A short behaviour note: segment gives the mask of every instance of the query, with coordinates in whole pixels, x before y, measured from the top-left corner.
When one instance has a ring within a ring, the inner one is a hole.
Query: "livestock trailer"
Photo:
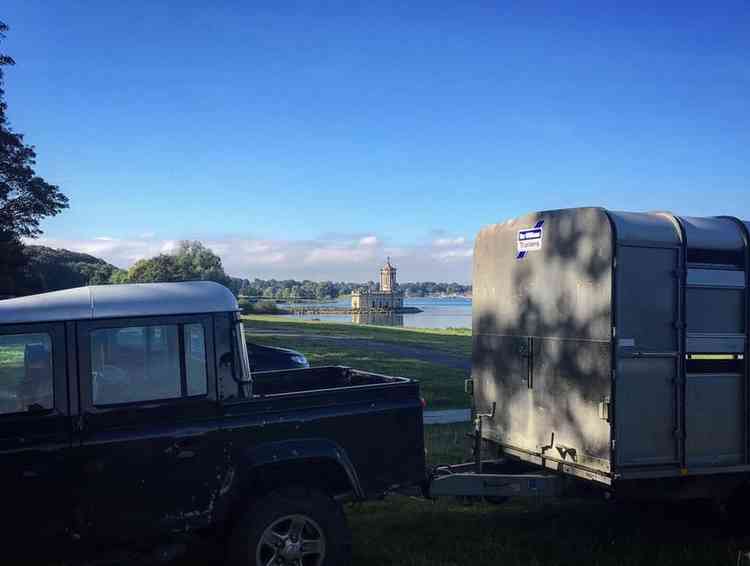
[[[538,470],[555,470],[557,476],[580,478],[614,492],[641,492],[649,484],[670,497],[723,496],[741,485],[750,470],[748,365],[748,289],[750,224],[731,217],[687,217],[664,213],[615,212],[593,207],[534,213],[482,229],[475,242],[473,277],[473,353],[471,382],[478,435],[495,456],[533,464]]]

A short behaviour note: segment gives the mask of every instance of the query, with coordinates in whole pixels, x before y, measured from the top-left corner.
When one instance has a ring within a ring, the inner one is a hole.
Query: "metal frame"
[[[473,463],[455,466],[441,466],[436,469],[436,474],[430,479],[428,497],[454,496],[461,497],[552,497],[559,496],[562,492],[564,478],[555,474],[533,473],[510,474],[494,473],[481,473],[469,471],[476,465]],[[501,466],[508,462],[504,460],[482,461],[481,466]]]
[[[750,357],[750,314],[750,232],[747,224],[738,218],[729,216],[724,216],[721,218],[726,218],[735,222],[738,226],[743,237],[745,245],[744,271],[745,275],[745,291],[744,295],[745,311],[745,323],[744,372],[743,376],[745,407],[745,464],[750,464]]]

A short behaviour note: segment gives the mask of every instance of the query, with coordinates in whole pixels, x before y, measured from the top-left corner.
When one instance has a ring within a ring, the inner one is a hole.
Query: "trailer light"
[[[427,404],[427,403],[424,397],[420,398],[421,405],[423,409],[426,408]]]
[[[688,360],[728,360],[743,359],[743,356],[739,355],[731,354],[688,354]]]

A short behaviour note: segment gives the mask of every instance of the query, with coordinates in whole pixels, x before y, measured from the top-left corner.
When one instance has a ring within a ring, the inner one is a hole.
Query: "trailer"
[[[475,430],[475,461],[462,467],[438,467],[430,483],[431,495],[557,495],[565,483],[584,483],[619,497],[712,498],[725,501],[745,489],[750,473],[750,389],[748,385],[748,275],[750,271],[750,224],[733,217],[688,217],[665,213],[614,212],[595,207],[534,213],[482,229],[475,242],[473,277],[473,355],[471,380],[466,384],[473,395]],[[529,466],[517,473],[519,463]]]

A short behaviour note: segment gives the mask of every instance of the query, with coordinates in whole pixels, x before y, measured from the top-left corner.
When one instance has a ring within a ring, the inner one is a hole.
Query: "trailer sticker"
[[[535,224],[533,228],[520,230],[518,231],[517,242],[517,259],[523,259],[529,251],[537,251],[542,249],[543,231],[544,220],[540,220]]]

